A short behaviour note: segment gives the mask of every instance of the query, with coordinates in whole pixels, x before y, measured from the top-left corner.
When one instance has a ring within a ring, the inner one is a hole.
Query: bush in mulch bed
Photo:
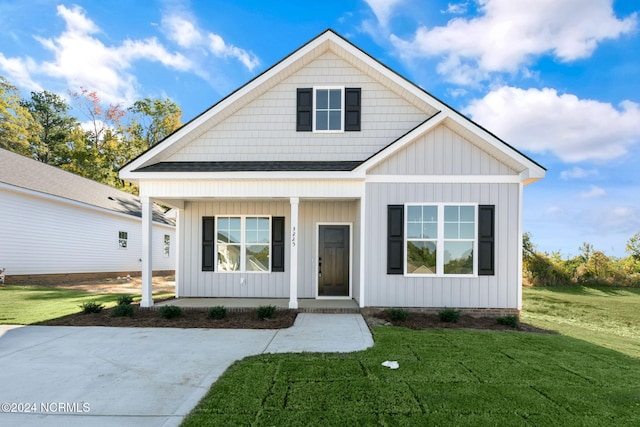
[[[133,314],[129,316],[115,317],[112,312],[117,307],[105,309],[98,313],[83,314],[79,313],[39,323],[39,325],[58,326],[99,326],[122,327],[163,327],[186,328],[220,328],[243,329],[276,329],[287,328],[293,325],[297,314],[297,310],[277,310],[272,318],[266,319],[257,318],[255,309],[241,312],[229,311],[224,319],[208,319],[208,308],[195,308],[183,309],[180,316],[168,319],[161,317],[160,309],[152,308],[141,308],[136,304],[132,304]]]
[[[514,326],[512,322],[505,322],[499,323],[495,317],[474,317],[469,315],[461,314],[456,322],[443,321],[437,313],[431,313],[411,312],[407,319],[402,321],[392,319],[387,311],[381,311],[374,314],[374,316],[387,322],[395,326],[400,326],[418,330],[423,329],[475,329],[498,330],[513,330],[529,332],[552,333],[549,331],[534,327],[534,326],[518,322],[518,326]]]

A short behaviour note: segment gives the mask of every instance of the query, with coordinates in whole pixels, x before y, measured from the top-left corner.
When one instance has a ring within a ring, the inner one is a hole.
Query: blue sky
[[[624,256],[625,242],[640,229],[640,27],[640,4],[632,0],[479,0],[455,1],[397,0],[275,1],[257,0],[211,1],[152,1],[108,0],[100,1],[0,0],[0,73],[20,89],[26,98],[30,91],[49,90],[63,95],[82,86],[97,92],[104,101],[126,105],[142,97],[169,97],[182,108],[186,122],[326,29],[330,27],[379,60],[488,129],[549,169],[546,178],[525,188],[524,230],[532,233],[534,242],[542,252],[560,250],[565,256],[576,255],[583,241],[610,255]]]

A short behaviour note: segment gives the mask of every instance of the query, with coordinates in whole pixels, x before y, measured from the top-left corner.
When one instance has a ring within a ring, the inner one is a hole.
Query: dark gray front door
[[[349,233],[350,225],[319,225],[318,274],[318,296],[332,296],[349,297],[349,254],[350,250]]]

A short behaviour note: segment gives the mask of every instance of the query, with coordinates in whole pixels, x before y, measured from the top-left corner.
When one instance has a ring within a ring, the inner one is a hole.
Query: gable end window
[[[316,87],[314,88],[301,88],[297,89],[296,131],[311,131],[321,133],[336,133],[348,131],[361,131],[361,88],[329,87]]]

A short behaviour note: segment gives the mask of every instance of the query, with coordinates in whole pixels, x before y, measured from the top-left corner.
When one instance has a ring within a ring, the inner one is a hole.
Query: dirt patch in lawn
[[[292,327],[298,312],[294,310],[277,310],[273,318],[265,319],[258,319],[255,310],[240,312],[233,311],[228,313],[225,319],[215,320],[207,318],[207,309],[195,308],[184,309],[179,317],[168,319],[163,318],[160,314],[160,310],[155,308],[141,308],[136,304],[131,304],[134,311],[132,316],[114,317],[113,308],[105,309],[98,313],[79,313],[39,323],[39,325],[54,326],[98,326],[121,327],[157,327],[180,328],[218,328],[241,329],[279,329]]]
[[[424,329],[472,329],[493,330],[516,331],[542,333],[554,333],[554,332],[543,329],[524,323],[519,322],[517,326],[513,326],[501,324],[494,317],[477,317],[461,314],[457,322],[446,322],[441,320],[437,314],[411,312],[405,321],[392,320],[386,311],[381,311],[374,314],[365,316],[365,319],[370,326],[389,325],[404,327],[417,330]]]
[[[140,295],[142,285],[142,281],[141,277],[120,277],[116,276],[112,278],[89,281],[85,281],[77,283],[64,283],[53,285],[60,288],[100,293],[136,294]],[[154,294],[163,293],[175,293],[175,276],[153,276],[152,281],[152,290]]]

